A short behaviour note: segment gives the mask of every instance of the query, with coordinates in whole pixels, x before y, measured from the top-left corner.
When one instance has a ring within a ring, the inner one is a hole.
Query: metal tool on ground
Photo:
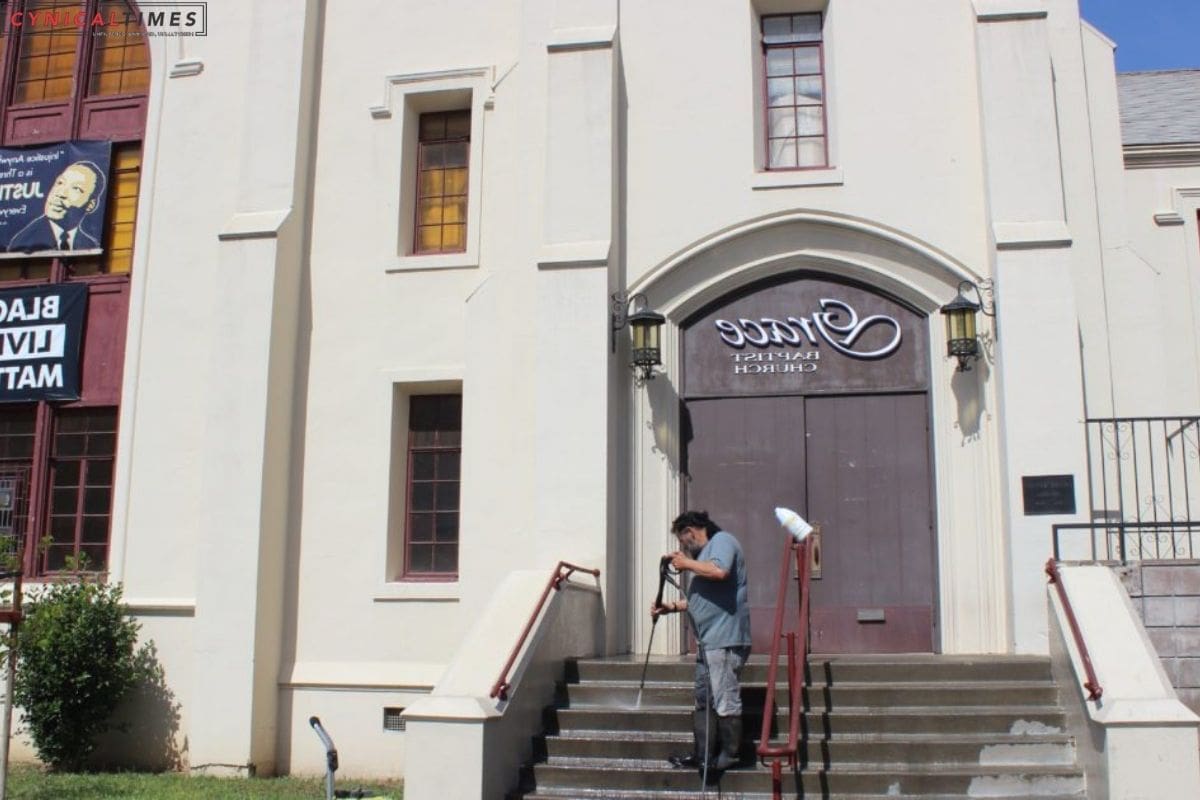
[[[353,790],[335,790],[335,774],[339,766],[338,753],[331,738],[325,730],[317,716],[309,717],[309,723],[320,739],[326,751],[326,800],[334,800],[334,798],[357,798],[363,800],[388,800],[384,796],[376,794],[370,790],[360,788]]]

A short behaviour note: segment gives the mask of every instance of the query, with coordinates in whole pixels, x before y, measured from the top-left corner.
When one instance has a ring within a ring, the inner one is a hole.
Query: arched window
[[[106,570],[120,389],[150,67],[148,42],[135,3],[111,0],[6,0],[0,46],[0,148],[47,146],[71,140],[109,141],[112,146],[101,254],[68,258],[20,257],[0,260],[0,296],[32,286],[73,282],[87,285],[87,311],[81,351],[79,400],[16,403],[0,401],[0,542],[6,534],[24,544],[26,571],[37,575],[65,570],[75,557],[84,556],[89,569]],[[8,515],[3,510],[6,494],[11,500]]]

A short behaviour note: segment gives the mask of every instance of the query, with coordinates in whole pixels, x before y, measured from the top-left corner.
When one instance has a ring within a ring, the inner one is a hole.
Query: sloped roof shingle
[[[1200,143],[1200,69],[1119,73],[1117,79],[1123,144],[1127,145]]]

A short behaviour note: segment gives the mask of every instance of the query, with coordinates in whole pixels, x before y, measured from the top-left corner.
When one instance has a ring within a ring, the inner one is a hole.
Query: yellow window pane
[[[423,200],[419,202],[418,211],[418,224],[423,225],[440,224],[443,219],[442,201],[440,197],[427,200]]]
[[[11,262],[0,262],[0,281],[18,280],[23,278],[22,264]]]
[[[449,199],[445,201],[444,206],[443,221],[446,223],[465,223],[466,219],[466,201],[463,197],[462,199]]]
[[[106,271],[110,274],[126,274],[131,271],[132,261],[132,251],[122,251],[118,252],[110,252]]]
[[[36,102],[42,100],[43,86],[41,81],[30,83],[21,83],[16,85],[14,91],[14,103],[18,104],[23,103]]]
[[[68,77],[46,80],[43,93],[43,100],[62,99],[67,98],[71,95],[72,79]]]
[[[69,51],[65,52],[53,53],[48,56],[47,77],[59,77],[72,74],[74,67],[74,51]]]
[[[429,226],[418,228],[417,247],[417,252],[426,252],[437,251],[441,249],[441,226]]]
[[[104,46],[95,50],[93,56],[93,70],[99,72],[119,70],[124,64],[124,47]]]
[[[443,225],[442,251],[465,250],[465,225]]]
[[[149,85],[149,70],[145,68],[140,68],[136,69],[126,69],[122,74],[122,79],[121,92],[127,93],[146,90]]]
[[[111,238],[110,246],[113,250],[128,249],[132,249],[134,232],[132,225],[126,225],[119,229],[114,229]]]
[[[112,162],[117,170],[121,170],[138,169],[140,165],[140,147],[119,147],[113,151],[112,158]]]
[[[454,169],[446,170],[445,194],[450,195],[463,194],[467,194],[467,184],[468,170],[465,168]]]
[[[90,88],[90,94],[94,95],[99,94],[115,94],[120,92],[121,88],[121,72],[104,72],[95,74],[93,76]]]
[[[420,174],[420,178],[418,190],[418,196],[422,197],[439,196],[443,194],[443,188],[444,170],[429,170]]]
[[[51,48],[51,36],[45,35],[26,35],[20,40],[21,56],[23,58],[38,55],[45,55],[49,53]]]
[[[19,81],[29,81],[43,78],[47,72],[48,56],[29,56],[31,57],[21,59],[18,64],[17,77]]]
[[[125,47],[125,68],[141,67],[145,67],[149,65],[148,49],[145,44],[140,41]]]

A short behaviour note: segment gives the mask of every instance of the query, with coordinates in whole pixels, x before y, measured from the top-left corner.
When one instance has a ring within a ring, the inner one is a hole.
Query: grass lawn
[[[138,773],[48,774],[38,768],[14,765],[10,771],[7,794],[9,800],[107,800],[111,798],[150,800],[321,800],[326,797],[324,779],[279,778],[231,779],[196,777],[173,773],[158,774]],[[361,787],[391,800],[402,800],[402,790],[399,783],[380,782],[364,783],[338,779],[336,789],[351,790]]]

